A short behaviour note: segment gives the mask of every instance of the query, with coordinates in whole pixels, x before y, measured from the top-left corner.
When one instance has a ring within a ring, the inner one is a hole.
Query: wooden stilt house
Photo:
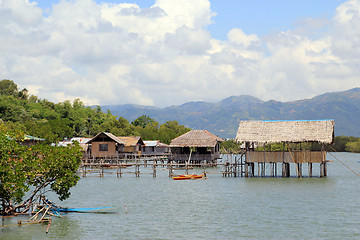
[[[145,145],[141,137],[139,136],[128,136],[126,137],[118,137],[119,139],[125,143],[125,147],[123,151],[125,155],[126,154],[132,154],[141,155],[141,146]]]
[[[220,158],[220,142],[224,141],[223,139],[205,130],[192,130],[172,140],[170,144],[171,152],[173,156],[173,160],[178,163],[184,163],[186,162],[194,164],[200,164],[204,163],[213,164]]]
[[[302,177],[303,164],[307,163],[309,177],[313,175],[312,168],[314,163],[320,163],[320,177],[324,177],[327,175],[326,160],[326,155],[325,144],[332,144],[334,140],[334,120],[280,120],[276,121],[241,121],[237,132],[236,141],[245,143],[245,176],[255,176],[255,164],[257,164],[258,176],[266,176],[265,170],[270,169],[270,176],[277,176],[277,163],[282,163],[282,177],[289,177],[291,173],[290,168],[292,162],[295,166],[295,172],[297,176]],[[311,151],[303,146],[314,143],[320,144],[320,150],[316,151]],[[250,148],[253,144],[257,144],[263,146],[264,151],[254,151]],[[271,150],[271,144],[280,143],[281,150]],[[266,165],[270,166],[268,169]]]
[[[142,156],[164,156],[169,154],[169,146],[166,144],[159,142],[161,141],[155,140],[157,141],[144,141],[143,140],[144,144],[142,147]]]
[[[100,133],[87,142],[87,143],[91,149],[91,154],[88,158],[118,158],[122,153],[125,147],[125,142],[120,139],[112,134],[107,132],[100,132]]]

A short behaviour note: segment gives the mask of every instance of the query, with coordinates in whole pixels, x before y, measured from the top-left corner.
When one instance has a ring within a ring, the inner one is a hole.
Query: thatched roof
[[[114,141],[118,143],[119,144],[125,145],[125,142],[114,135],[110,133],[106,132],[101,132],[97,134],[97,135],[87,142],[87,144],[89,144],[96,140],[100,140],[99,139],[104,141],[105,139],[109,139],[109,138]]]
[[[136,144],[144,145],[144,143],[141,137],[139,136],[129,136],[125,137],[118,137],[118,139],[119,139],[125,143],[125,146],[133,146],[131,147],[138,145]]]
[[[268,143],[291,142],[318,142],[331,144],[334,139],[334,120],[280,120],[276,121],[242,121],[240,122],[236,138],[237,142],[247,142]]]
[[[172,140],[170,144],[170,147],[215,147],[217,143],[217,142],[221,142],[225,140],[205,130],[192,130]]]

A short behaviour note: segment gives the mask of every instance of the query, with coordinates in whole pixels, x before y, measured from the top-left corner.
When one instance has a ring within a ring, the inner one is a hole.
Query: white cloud
[[[339,6],[333,19],[326,21],[322,19],[308,19],[296,29],[259,38],[256,34],[247,34],[241,29],[235,28],[229,31],[227,40],[212,39],[206,28],[211,22],[214,14],[210,9],[210,2],[206,0],[191,1],[157,0],[151,8],[141,8],[135,4],[97,3],[93,0],[62,0],[44,15],[41,9],[27,0],[0,0],[0,78],[12,79],[22,88],[26,87],[32,93],[52,101],[80,98],[87,104],[119,104],[132,103],[165,106],[182,103],[193,100],[215,101],[233,95],[250,94],[262,99],[291,100],[309,97],[328,91],[335,91],[347,89],[358,86],[360,46],[360,1],[351,0]]]

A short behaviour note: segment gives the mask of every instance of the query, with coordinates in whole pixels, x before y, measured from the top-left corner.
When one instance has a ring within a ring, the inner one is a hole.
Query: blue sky
[[[202,101],[217,102],[229,96],[247,94],[266,100],[290,101],[313,97],[326,92],[341,91],[359,86],[360,64],[360,0],[271,0],[234,1],[228,0],[123,0],[119,1],[81,0],[0,0],[0,79],[11,79],[21,87],[29,89],[30,93],[55,102],[79,98],[87,104],[123,104],[127,103],[158,106],[178,105],[190,101]]]

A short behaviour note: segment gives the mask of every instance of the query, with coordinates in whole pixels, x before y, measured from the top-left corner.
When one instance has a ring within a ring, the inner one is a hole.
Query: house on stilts
[[[141,146],[141,155],[144,156],[165,156],[169,155],[170,149],[169,145],[162,143],[158,140],[153,140],[155,141],[143,141],[145,145]]]
[[[245,159],[244,163],[245,167],[244,172],[246,177],[250,177],[255,176],[255,168],[257,163],[258,176],[266,176],[266,169],[270,170],[270,176],[275,177],[278,173],[277,166],[281,163],[282,171],[282,177],[290,177],[291,173],[290,164],[294,165],[293,173],[300,177],[303,175],[303,164],[307,163],[308,175],[313,177],[313,164],[320,163],[320,177],[327,177],[327,165],[325,144],[332,144],[334,141],[334,120],[272,120],[270,121],[241,121],[236,136],[236,141],[245,143]],[[251,147],[254,143],[259,146],[263,146],[264,151],[254,151]],[[314,151],[309,150],[309,146],[314,145],[316,143],[320,145],[320,150]],[[271,145],[280,143],[281,150],[271,149]]]
[[[198,165],[205,164],[215,165],[218,158],[220,158],[220,142],[224,141],[223,139],[205,130],[192,130],[172,140],[170,144],[170,147],[172,155],[172,161],[179,163],[185,163]]]
[[[88,156],[87,154],[86,159],[95,159],[116,158],[122,157],[125,146],[126,143],[122,140],[110,133],[106,132],[100,132],[95,136],[87,142],[88,147],[89,151]]]
[[[141,147],[145,144],[140,136],[122,136],[117,138],[119,139],[125,143],[125,148],[124,146],[123,153],[124,153],[126,158],[130,157],[130,158],[137,155],[137,156],[141,156]]]

